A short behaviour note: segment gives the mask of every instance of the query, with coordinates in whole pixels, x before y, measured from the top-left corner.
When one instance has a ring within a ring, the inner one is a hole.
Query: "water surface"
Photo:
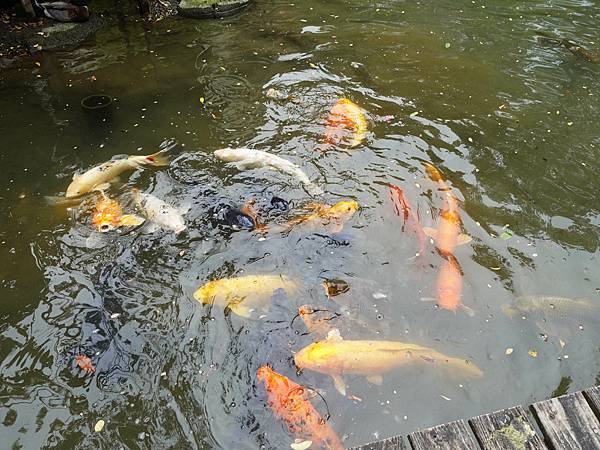
[[[83,45],[71,51],[42,53],[0,73],[0,122],[2,130],[1,226],[0,401],[1,437],[12,448],[288,448],[293,439],[266,406],[264,388],[255,381],[256,368],[265,363],[299,383],[318,389],[325,401],[314,402],[348,446],[595,385],[599,371],[597,314],[507,317],[501,307],[521,295],[554,295],[600,302],[598,169],[600,66],[579,60],[562,48],[539,44],[536,31],[572,39],[600,54],[599,8],[586,1],[418,2],[381,1],[375,2],[306,0],[298,3],[260,2],[234,18],[217,21],[166,20],[153,24],[131,21],[105,29]],[[485,377],[473,380],[423,367],[407,367],[385,376],[380,387],[360,377],[347,377],[349,391],[363,401],[341,398],[328,377],[308,371],[298,374],[290,355],[314,340],[294,317],[300,304],[347,311],[366,327],[340,326],[343,337],[408,341],[477,363]],[[133,185],[178,206],[189,205],[186,233],[113,233],[99,249],[85,247],[91,231],[89,214],[70,215],[64,208],[47,206],[41,196],[63,194],[73,174],[119,154],[150,154],[168,137],[180,144],[168,169],[129,173],[110,193],[132,209],[128,192]],[[326,191],[320,201],[357,200],[362,207],[338,236],[317,230],[267,234],[231,230],[214,215],[216,205],[239,206],[253,197],[265,211],[273,194],[285,198],[295,209],[313,200],[289,177],[263,169],[243,173],[217,162],[211,151],[225,146],[246,146],[272,152],[296,162]],[[424,224],[435,227],[444,196],[422,169],[425,161],[437,165],[460,203],[463,227],[474,241],[455,250],[463,272],[463,303],[473,309],[474,316],[441,309],[421,298],[434,296],[437,274],[444,261],[429,242],[421,265],[414,257],[419,244],[394,213],[385,183],[400,185]],[[274,294],[267,316],[250,321],[195,301],[191,293],[209,279],[252,273],[281,273],[298,279],[303,287],[297,295]],[[350,98],[368,112],[370,127],[365,143],[350,152],[319,152],[328,111],[340,97]],[[111,107],[93,114],[81,109],[81,99],[98,92],[115,98]],[[320,284],[323,278],[342,278],[350,284],[350,291],[330,302]],[[90,355],[97,371],[89,375],[74,365],[77,353]],[[271,87],[293,97],[295,101],[276,101],[265,96]],[[99,418],[107,422],[101,434],[92,431]],[[514,233],[508,240],[498,237],[508,229]]]

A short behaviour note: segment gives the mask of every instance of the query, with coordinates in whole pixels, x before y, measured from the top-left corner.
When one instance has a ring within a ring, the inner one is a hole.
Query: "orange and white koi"
[[[92,218],[92,224],[95,229],[102,233],[108,232],[124,226],[135,226],[140,225],[144,222],[143,218],[133,215],[124,215],[120,204],[115,200],[111,199],[101,192],[101,198],[97,203]]]
[[[296,437],[310,442],[317,448],[328,450],[343,450],[343,446],[339,438],[329,423],[322,417],[309,400],[308,389],[294,382],[288,378],[274,371],[269,366],[262,366],[257,371],[257,379],[263,382],[268,396],[268,405],[277,419],[285,423],[289,432]]]
[[[146,166],[150,166],[157,167],[169,165],[169,160],[165,154],[166,150],[162,150],[151,155],[141,156],[133,155],[126,158],[117,159],[108,161],[94,167],[81,174],[75,174],[72,181],[68,187],[66,192],[65,197],[77,197],[88,193],[95,190],[103,190],[107,188],[109,183],[113,182],[121,174],[129,170],[144,168]]]
[[[337,330],[331,330],[328,335],[326,340],[311,344],[304,348],[294,355],[294,360],[297,367],[301,369],[307,369],[332,376],[335,387],[342,395],[346,396],[346,387],[342,376],[346,374],[353,374],[366,376],[369,381],[375,384],[382,384],[382,375],[405,365],[416,364],[451,370],[467,377],[482,377],[482,371],[474,364],[464,359],[447,356],[433,349],[409,343],[389,341],[355,340],[343,340]]]
[[[327,119],[327,126],[324,141],[329,144],[339,144],[344,142],[345,132],[347,129],[352,133],[349,147],[354,148],[361,144],[365,138],[368,128],[368,124],[363,111],[357,104],[346,98],[342,98],[335,103],[331,110]]]
[[[332,206],[316,203],[307,204],[303,209],[308,210],[314,210],[314,213],[297,217],[286,223],[290,228],[300,224],[320,224],[334,233],[342,231],[345,222],[349,220],[354,214],[358,210],[359,206],[356,201],[341,201]]]

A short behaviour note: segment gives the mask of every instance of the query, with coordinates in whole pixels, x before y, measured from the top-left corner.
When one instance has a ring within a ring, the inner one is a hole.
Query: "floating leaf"
[[[510,230],[506,230],[502,232],[499,237],[504,240],[510,239],[515,234]]]
[[[97,432],[101,432],[103,429],[105,425],[105,421],[101,419],[97,421],[94,427],[94,431]]]
[[[512,347],[511,349],[510,347],[505,350],[505,355],[511,355],[513,352],[514,351]]]
[[[205,99],[204,97],[200,97],[199,100],[201,104],[204,104],[205,103]]]
[[[528,352],[528,353],[531,357],[536,358],[538,356],[538,352],[534,350],[530,349]]]

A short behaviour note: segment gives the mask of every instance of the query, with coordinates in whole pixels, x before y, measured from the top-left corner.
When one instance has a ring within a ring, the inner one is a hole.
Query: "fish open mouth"
[[[114,228],[112,225],[108,224],[103,224],[99,226],[98,229],[101,233],[105,233],[113,230]]]

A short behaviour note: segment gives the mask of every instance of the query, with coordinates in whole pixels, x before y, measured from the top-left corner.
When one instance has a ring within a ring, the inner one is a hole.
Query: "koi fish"
[[[438,306],[444,309],[454,311],[460,308],[470,316],[474,316],[474,310],[461,303],[462,287],[462,274],[459,263],[453,255],[448,255],[445,259],[440,269],[438,276],[436,285],[437,295],[436,297]]]
[[[150,223],[146,231],[151,233],[160,228],[170,230],[177,234],[181,233],[186,227],[183,215],[187,213],[188,208],[176,208],[160,199],[150,194],[140,192],[138,189],[133,189],[132,194],[139,208],[144,212]]]
[[[319,195],[323,193],[322,189],[315,185],[302,170],[299,166],[285,159],[267,152],[263,151],[246,148],[240,148],[236,149],[228,148],[217,150],[213,154],[219,159],[225,161],[234,166],[239,170],[245,170],[262,167],[268,167],[279,171],[296,178],[303,184],[309,194],[313,196]]]
[[[77,366],[83,370],[88,373],[92,373],[95,372],[95,368],[91,360],[88,356],[82,355],[76,355],[75,359]]]
[[[314,210],[315,212],[310,214],[297,217],[288,222],[287,225],[291,227],[301,224],[320,224],[331,230],[331,232],[336,233],[342,231],[345,222],[351,218],[358,209],[359,205],[356,201],[341,201],[332,206],[317,203],[310,203],[302,209],[309,210]]]
[[[584,314],[588,315],[600,313],[600,305],[592,303],[586,299],[579,299],[551,296],[543,296],[532,295],[516,297],[511,305],[503,305],[502,309],[505,314],[511,318],[516,314],[539,312],[549,315],[569,316],[575,314]]]
[[[169,165],[169,160],[165,154],[166,150],[162,150],[153,154],[145,156],[130,156],[105,162],[92,168],[81,174],[75,174],[72,181],[68,187],[66,192],[65,197],[77,197],[88,193],[95,190],[105,190],[111,182],[118,178],[119,175],[129,170],[138,169],[142,169],[146,166],[159,167]]]
[[[390,341],[353,340],[342,340],[338,330],[331,330],[328,335],[326,340],[311,344],[304,348],[294,355],[295,364],[300,369],[307,369],[331,376],[336,388],[342,395],[346,396],[346,387],[342,375],[351,374],[363,375],[371,382],[379,385],[383,382],[382,374],[390,372],[400,367],[410,364],[418,364],[446,369],[458,372],[462,375],[469,377],[480,377],[484,374],[476,365],[464,359],[447,356],[433,349],[414,344]]]
[[[558,47],[563,47],[571,53],[578,58],[594,64],[600,64],[600,58],[594,55],[588,50],[583,47],[564,38],[560,38],[550,37],[539,32],[537,33],[542,35],[539,38],[540,41],[554,45]]]
[[[92,218],[92,224],[97,231],[104,233],[114,230],[123,226],[136,226],[140,225],[144,222],[143,218],[133,215],[123,215],[121,205],[116,201],[109,198],[101,191],[101,198],[97,203]]]
[[[404,231],[404,226],[410,219],[413,230],[417,236],[419,243],[419,250],[418,255],[420,256],[424,255],[425,247],[426,235],[417,215],[412,209],[401,188],[388,182],[389,191],[391,199],[394,205],[395,212],[398,216],[403,218],[403,224],[402,231]]]
[[[350,130],[353,135],[349,144],[350,149],[356,147],[362,143],[366,135],[368,124],[362,109],[352,101],[346,98],[342,98],[335,103],[331,110],[327,119],[327,127],[325,133],[325,137],[324,141],[329,144],[338,144],[342,142],[344,137],[343,133],[343,129]]]
[[[470,236],[460,233],[461,221],[459,211],[458,202],[443,179],[439,171],[432,164],[425,164],[426,170],[431,179],[439,184],[441,190],[445,192],[445,203],[441,213],[437,230],[429,227],[423,227],[424,233],[433,239],[441,256],[446,259],[440,270],[437,281],[437,303],[441,308],[455,311],[460,307],[472,316],[474,311],[461,303],[462,285],[462,274],[460,266],[453,254],[455,246],[465,244],[472,241]]]
[[[343,445],[331,426],[319,413],[310,402],[308,393],[306,388],[292,381],[288,378],[274,371],[269,366],[261,366],[257,371],[257,380],[264,382],[268,398],[268,405],[277,419],[285,423],[290,433],[299,438],[312,442],[318,448],[329,450],[343,450]]]
[[[283,289],[287,294],[294,293],[298,290],[298,284],[295,280],[283,275],[248,275],[239,277],[221,279],[208,282],[198,289],[193,295],[195,299],[203,304],[216,303],[221,306],[226,307],[236,314],[246,318],[250,317],[255,310],[264,306],[270,299],[273,293],[278,289]]]

